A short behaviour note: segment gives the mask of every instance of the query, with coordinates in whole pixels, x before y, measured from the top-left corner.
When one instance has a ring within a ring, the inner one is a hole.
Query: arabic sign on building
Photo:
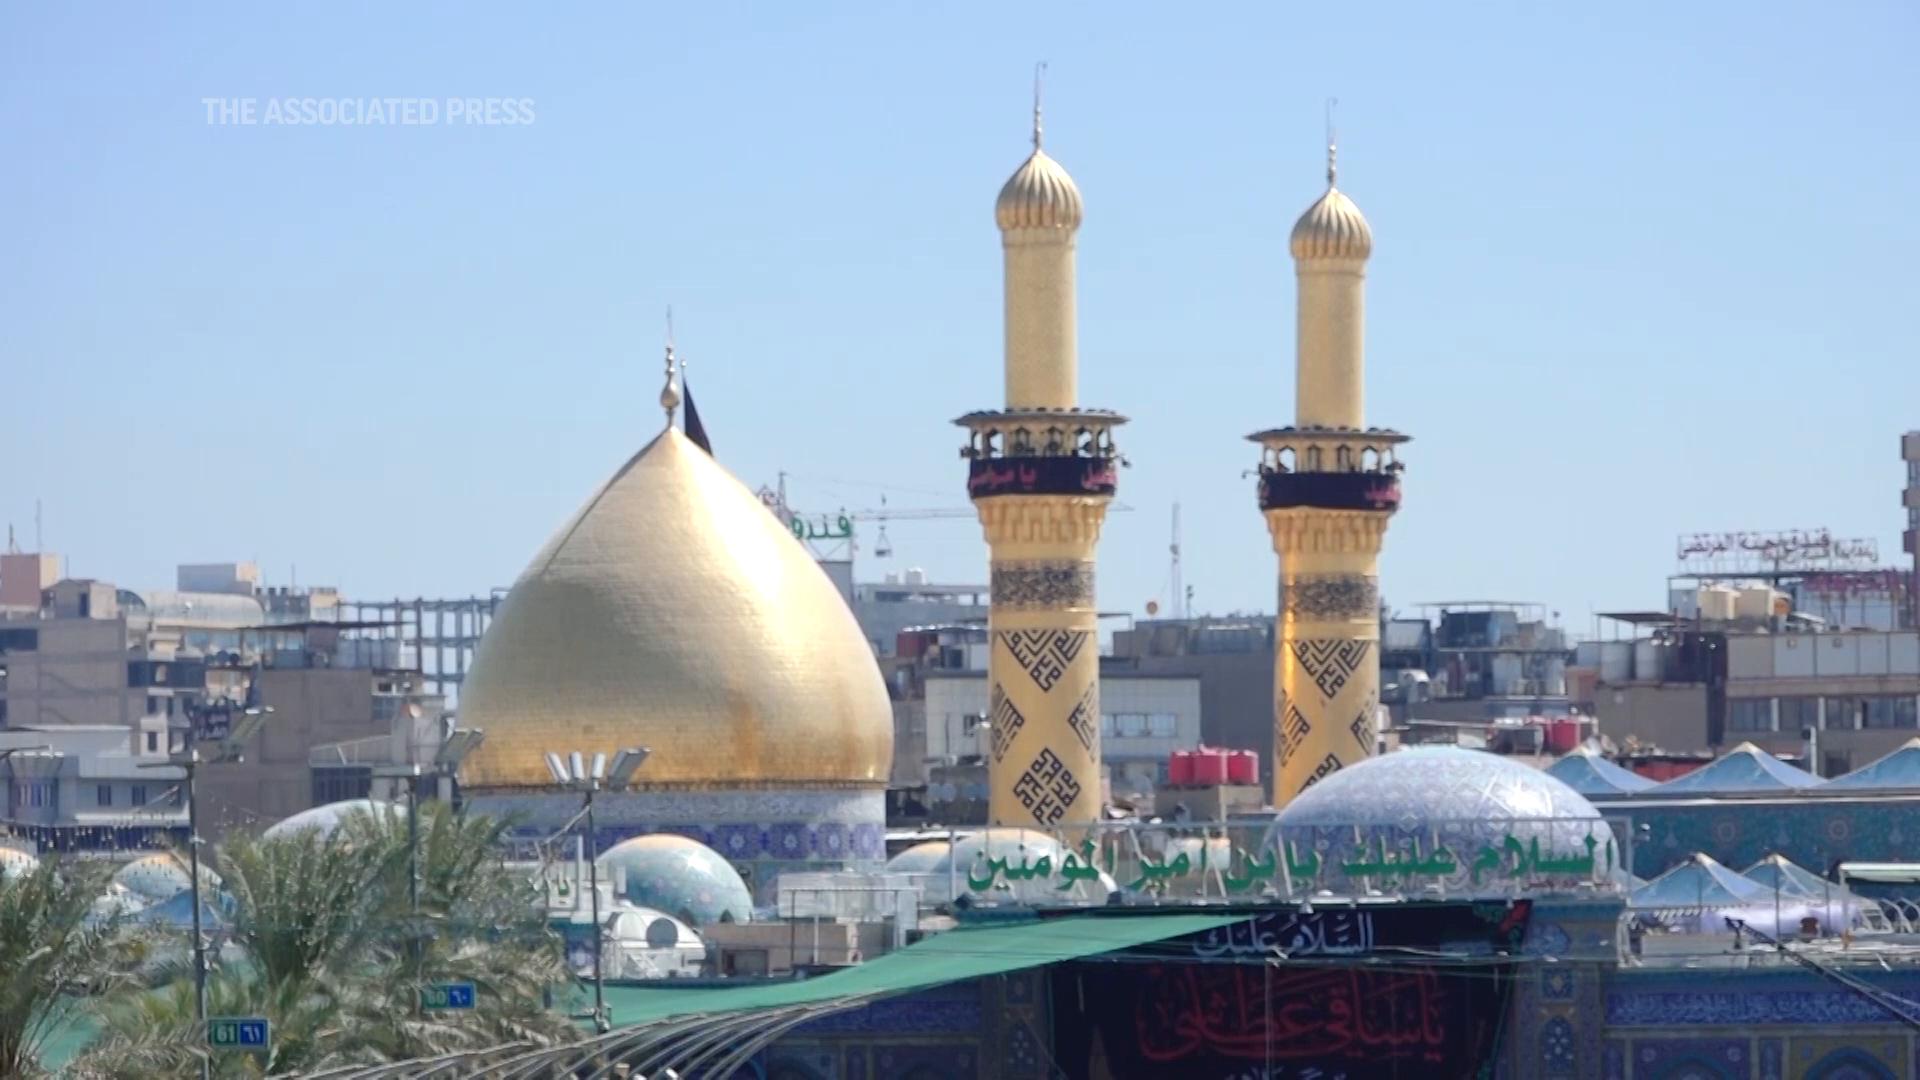
[[[1611,829],[1597,821],[1479,823],[1467,833],[1437,827],[1408,836],[1381,829],[1309,828],[1251,833],[1224,826],[1172,829],[1155,826],[1115,827],[1070,847],[1063,839],[1050,844],[983,845],[964,871],[964,887],[975,895],[1006,891],[1015,884],[1021,896],[1051,893],[1081,896],[1097,895],[1078,886],[1097,882],[1136,894],[1208,898],[1305,897],[1324,892],[1345,896],[1402,893],[1465,897],[1615,890],[1625,862]]]

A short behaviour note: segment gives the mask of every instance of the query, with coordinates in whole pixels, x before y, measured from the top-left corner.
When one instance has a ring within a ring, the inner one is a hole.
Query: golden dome
[[[1080,193],[1065,169],[1037,146],[1032,154],[1003,186],[996,203],[995,216],[999,229],[1004,232],[1019,229],[1077,229],[1082,222],[1083,210]]]
[[[550,787],[544,753],[650,747],[637,782],[723,788],[885,784],[891,763],[892,723],[889,699],[870,647],[838,591],[804,548],[745,486],[671,426],[625,465],[542,549],[515,584],[485,635],[460,696],[460,725],[485,730],[487,738],[462,769],[462,782],[475,787]]]
[[[1366,259],[1371,255],[1372,239],[1370,227],[1354,202],[1332,185],[1331,178],[1326,193],[1304,212],[1293,227],[1290,239],[1291,256],[1298,261],[1321,259]]]

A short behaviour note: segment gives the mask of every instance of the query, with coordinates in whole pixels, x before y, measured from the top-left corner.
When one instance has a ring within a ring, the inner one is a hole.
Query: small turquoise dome
[[[599,855],[601,874],[613,874],[616,893],[632,904],[665,912],[697,927],[720,922],[746,922],[751,918],[752,898],[740,874],[720,854],[693,839],[671,834],[656,834],[627,839]]]
[[[192,880],[188,864],[172,852],[163,852],[136,859],[122,866],[113,876],[113,882],[146,902],[163,902],[190,888]],[[202,889],[217,890],[220,886],[220,879],[214,871],[203,865],[201,869]]]

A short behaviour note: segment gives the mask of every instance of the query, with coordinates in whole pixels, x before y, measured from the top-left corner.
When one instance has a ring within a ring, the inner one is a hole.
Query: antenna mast
[[[1188,617],[1182,580],[1180,519],[1180,503],[1174,502],[1172,510],[1172,523],[1170,549],[1170,590],[1174,619],[1183,620]]]

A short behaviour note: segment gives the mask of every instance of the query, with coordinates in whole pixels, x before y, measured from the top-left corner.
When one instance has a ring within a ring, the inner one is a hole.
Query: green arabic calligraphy
[[[818,520],[817,528],[815,522],[797,515],[792,518],[790,528],[795,538],[803,541],[812,540],[837,540],[851,538],[853,531],[852,521],[844,512],[830,522],[824,515]]]
[[[1423,853],[1417,841],[1405,850],[1389,849],[1384,838],[1357,845],[1346,859],[1330,863],[1346,877],[1374,880],[1383,884],[1452,879],[1464,871],[1475,886],[1491,876],[1518,882],[1542,879],[1593,880],[1598,864],[1609,877],[1615,870],[1615,843],[1610,835],[1604,843],[1588,833],[1572,850],[1556,853],[1536,836],[1523,841],[1509,833],[1496,844],[1481,845],[1468,863],[1443,844]],[[968,870],[965,883],[972,892],[986,892],[1000,884],[1057,878],[1056,891],[1068,891],[1083,882],[1101,878],[1094,840],[1085,840],[1078,852],[1067,850],[1056,865],[1052,855],[1014,859],[980,854]],[[1283,861],[1286,877],[1295,885],[1314,885],[1325,865],[1317,850],[1301,851],[1289,841],[1279,850],[1267,848],[1258,854],[1231,847],[1224,867],[1218,868],[1221,885],[1229,894],[1251,892],[1280,875]],[[1183,849],[1169,858],[1139,855],[1139,876],[1125,886],[1130,890],[1163,891],[1174,881],[1208,873],[1214,839],[1200,842],[1196,858]],[[1105,847],[1105,870],[1110,874],[1115,867],[1113,847]]]

